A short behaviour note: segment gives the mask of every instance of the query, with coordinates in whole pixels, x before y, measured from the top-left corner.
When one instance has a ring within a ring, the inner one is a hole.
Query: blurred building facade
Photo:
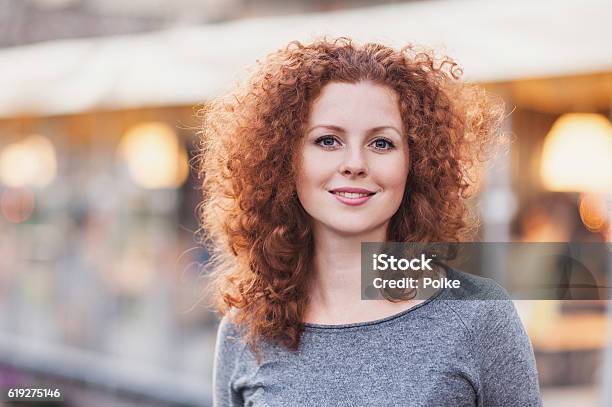
[[[0,48],[53,40],[141,33],[187,25],[216,23],[248,17],[258,17],[329,11],[408,2],[417,0],[312,0],[184,0],[135,0],[127,2],[119,0],[0,0]]]

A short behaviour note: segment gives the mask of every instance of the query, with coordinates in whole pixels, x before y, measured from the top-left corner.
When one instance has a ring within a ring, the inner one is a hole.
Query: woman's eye
[[[388,140],[384,139],[377,139],[371,144],[378,150],[389,150],[393,148],[395,148],[394,147],[393,143]]]
[[[320,145],[326,148],[331,148],[336,147],[337,140],[334,137],[330,136],[323,136],[316,139],[315,143]]]

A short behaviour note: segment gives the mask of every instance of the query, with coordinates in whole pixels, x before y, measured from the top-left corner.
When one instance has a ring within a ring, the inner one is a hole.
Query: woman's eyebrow
[[[309,133],[313,130],[318,128],[322,128],[334,131],[340,133],[346,133],[346,130],[340,126],[321,124],[323,125],[317,125],[310,128],[307,132]],[[370,129],[368,132],[370,134],[378,132],[389,129],[394,131],[400,136],[402,136],[402,132],[394,126],[378,126]]]
[[[375,133],[380,131],[389,129],[395,131],[400,137],[402,136],[402,132],[397,128],[394,126],[377,126],[379,127],[375,127],[369,130],[369,133]]]
[[[347,131],[341,127],[333,125],[329,125],[324,124],[320,125],[316,125],[307,130],[308,134],[309,133],[313,130],[317,129],[318,128],[322,128],[330,130],[341,133],[345,133]]]

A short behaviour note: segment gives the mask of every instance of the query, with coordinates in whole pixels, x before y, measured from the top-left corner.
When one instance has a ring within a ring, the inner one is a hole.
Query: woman
[[[440,289],[425,299],[400,301],[362,301],[360,292],[361,242],[457,242],[465,239],[472,226],[466,219],[467,173],[500,128],[502,107],[477,88],[457,81],[458,67],[450,60],[436,61],[432,54],[407,47],[399,51],[377,44],[357,45],[347,39],[317,41],[307,46],[296,42],[266,58],[243,86],[206,107],[200,166],[205,200],[202,208],[202,221],[212,253],[212,294],[223,316],[219,329],[214,371],[214,404],[220,406],[355,406],[378,405],[427,406],[529,406],[541,404],[532,348],[514,308],[504,290],[490,280],[475,277],[447,268],[446,275],[496,300],[469,300],[448,289]]]

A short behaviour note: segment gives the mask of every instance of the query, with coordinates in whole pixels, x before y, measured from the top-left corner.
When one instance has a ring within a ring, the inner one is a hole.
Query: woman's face
[[[313,102],[299,158],[296,183],[299,200],[313,220],[314,231],[326,228],[343,235],[348,235],[379,232],[385,237],[390,219],[398,209],[402,200],[409,168],[408,144],[404,132],[396,93],[391,89],[371,82],[364,81],[354,84],[335,82],[326,85],[317,99]]]

